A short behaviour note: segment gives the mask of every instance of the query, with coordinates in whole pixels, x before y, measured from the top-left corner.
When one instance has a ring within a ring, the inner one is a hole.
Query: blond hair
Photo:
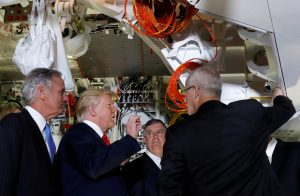
[[[17,104],[18,103],[5,101],[1,103],[0,104],[0,120],[5,116],[8,114],[18,112],[19,112],[23,109]]]
[[[113,98],[115,95],[115,93],[109,90],[103,89],[88,89],[80,94],[80,97],[76,105],[76,113],[77,121],[80,122],[84,120],[85,115],[88,110],[89,107],[94,107],[99,104],[103,95],[107,95]]]

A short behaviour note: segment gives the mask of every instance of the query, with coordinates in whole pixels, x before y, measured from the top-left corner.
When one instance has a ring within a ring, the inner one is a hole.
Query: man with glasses
[[[158,119],[151,119],[145,124],[144,131],[144,136],[143,140],[146,146],[146,152],[139,158],[125,165],[122,171],[125,181],[128,187],[129,192],[129,196],[157,196],[157,191],[156,186],[158,174],[160,171],[161,167],[160,163],[163,151],[163,147],[165,140],[166,125],[162,121]]]
[[[265,151],[269,139],[269,135],[291,118],[295,112],[293,104],[287,97],[283,96],[282,90],[277,87],[273,93],[273,107],[265,107],[256,100],[252,99],[233,102],[227,105],[220,101],[222,85],[220,75],[214,70],[207,66],[203,66],[193,70],[186,80],[186,95],[187,109],[189,117],[169,127],[166,133],[166,141],[164,147],[162,162],[162,169],[158,181],[158,195],[163,196],[206,196],[210,195],[235,196],[259,196],[266,195],[271,196],[278,195],[282,195],[279,183],[268,161]]]

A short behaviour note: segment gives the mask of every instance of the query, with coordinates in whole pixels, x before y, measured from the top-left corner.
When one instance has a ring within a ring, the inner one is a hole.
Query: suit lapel
[[[145,167],[145,169],[149,171],[153,171],[153,173],[151,173],[155,176],[157,176],[160,170],[159,168],[151,158],[145,153],[144,153],[142,158],[143,158],[144,163]]]
[[[38,127],[36,123],[30,115],[27,110],[23,110],[25,119],[26,119],[26,124],[28,128],[26,131],[28,131],[28,134],[30,134],[32,138],[33,142],[34,149],[31,149],[37,152],[35,153],[41,158],[37,158],[40,160],[46,163],[43,163],[51,168],[51,161],[47,147],[41,132]]]
[[[95,137],[95,140],[100,141],[98,142],[103,144],[103,146],[107,147],[106,143],[105,143],[101,137],[95,132],[97,131],[94,131],[91,127],[84,123],[81,123],[88,128],[85,130],[87,131],[91,134],[94,139]]]

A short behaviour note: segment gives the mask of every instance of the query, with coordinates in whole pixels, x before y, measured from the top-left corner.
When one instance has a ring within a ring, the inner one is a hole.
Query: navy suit
[[[158,167],[150,157],[145,153],[141,156],[141,157],[125,165],[122,170],[122,173],[128,188],[129,192],[129,196],[156,196],[157,194],[157,188],[156,190],[158,175],[160,171]]]
[[[127,192],[125,184],[121,175],[119,166],[121,162],[140,150],[140,147],[136,139],[128,135],[108,146],[104,142],[96,132],[91,127],[84,123],[78,123],[69,129],[63,137],[60,144],[57,157],[59,168],[62,192],[64,196],[126,196]]]
[[[272,162],[271,164],[280,181],[283,191],[287,196],[299,196],[300,194],[300,143],[298,142],[285,142],[278,140],[272,156]]]
[[[54,169],[51,163],[46,144],[40,130],[35,122],[28,112],[25,108],[21,113],[14,113],[8,115],[1,120],[0,127],[0,196],[52,196],[56,195],[55,190]]]
[[[166,141],[164,145],[164,149],[162,161],[162,168],[158,182],[159,185],[158,192],[160,196],[173,196],[177,195],[194,196],[264,196],[282,195],[279,183],[265,153],[270,134],[286,122],[295,112],[292,102],[287,98],[283,96],[277,96],[274,100],[274,107],[263,107],[257,100],[245,100],[234,102],[226,105],[218,101],[208,101],[201,105],[197,112],[186,119],[168,128],[166,132]]]

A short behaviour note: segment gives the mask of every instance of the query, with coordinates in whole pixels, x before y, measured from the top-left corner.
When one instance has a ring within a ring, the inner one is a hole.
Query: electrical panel
[[[22,7],[21,4],[18,4],[7,6],[4,7],[5,11],[4,19],[4,23],[12,23],[23,22],[27,22],[28,20],[28,16],[29,16],[31,12],[32,2],[26,7]]]

